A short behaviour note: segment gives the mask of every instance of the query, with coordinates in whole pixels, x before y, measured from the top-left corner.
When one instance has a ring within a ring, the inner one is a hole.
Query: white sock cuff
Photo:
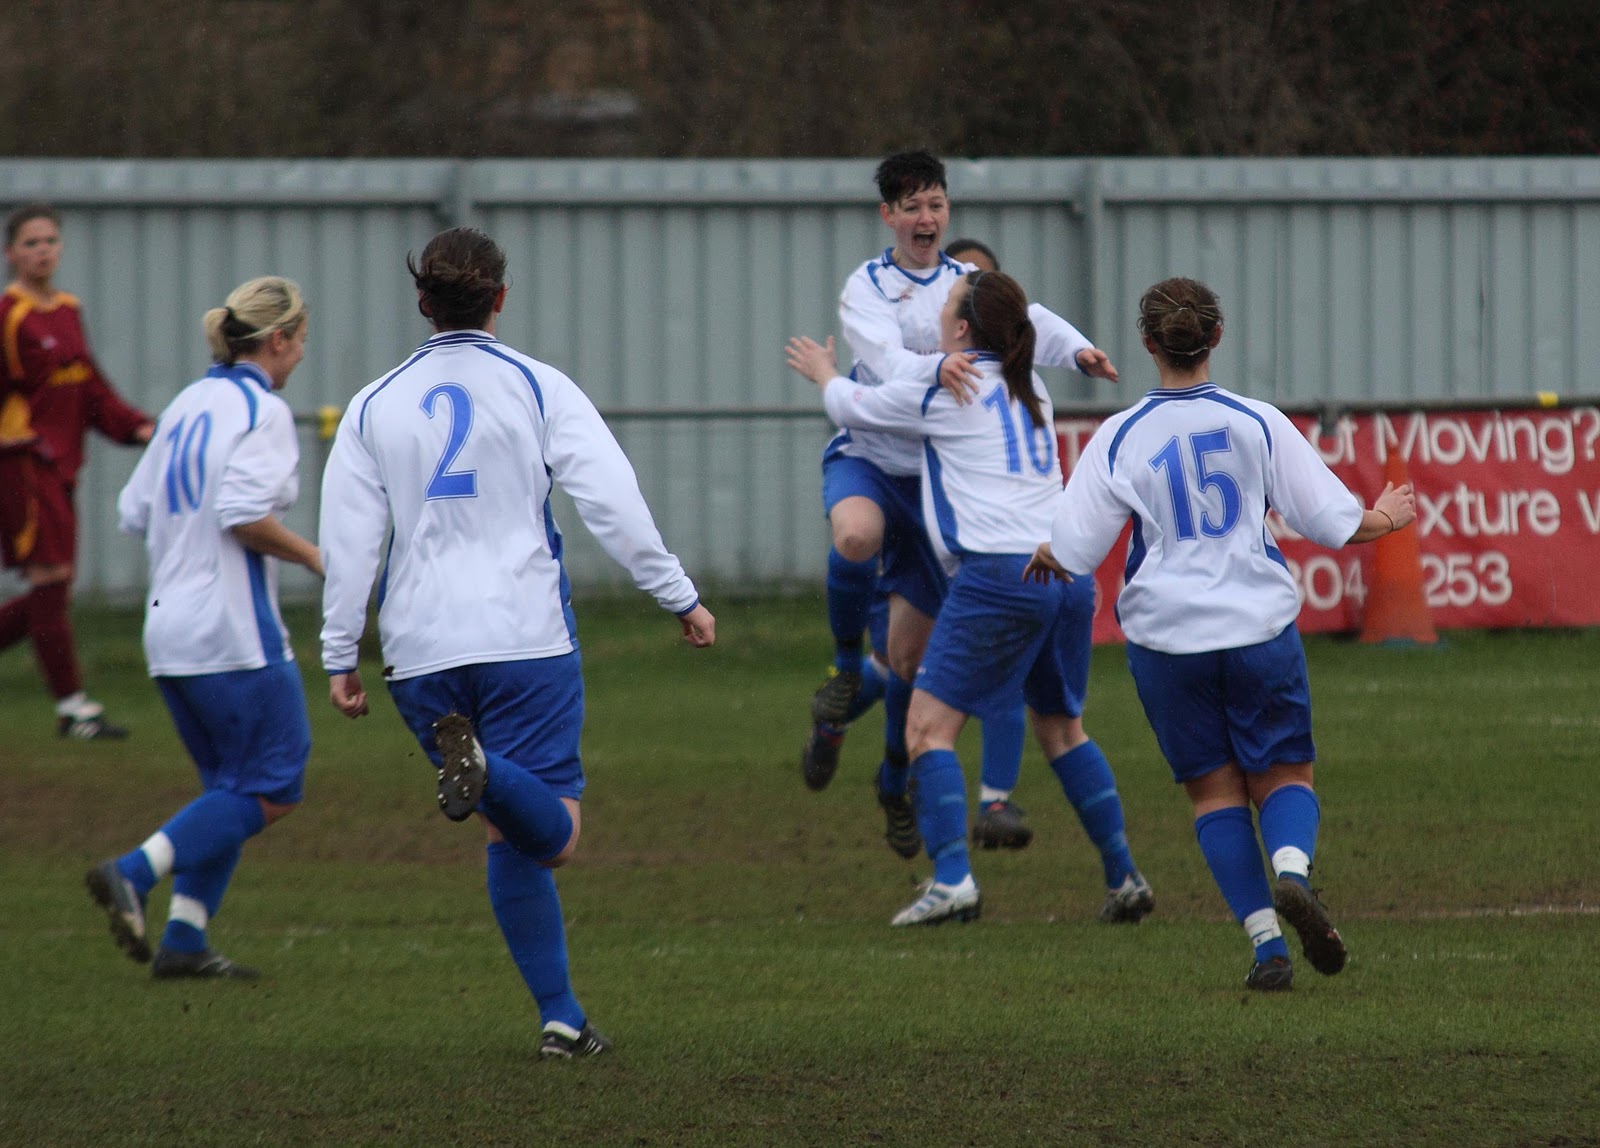
[[[173,844],[168,836],[160,830],[139,846],[158,881],[171,872],[174,863],[175,853]]]
[[[1257,946],[1273,938],[1282,936],[1282,931],[1275,910],[1270,906],[1251,913],[1245,918],[1243,925],[1250,938],[1252,945]]]
[[[54,706],[57,717],[69,717],[85,720],[100,716],[104,711],[103,705],[90,699],[83,689],[59,699]]]
[[[203,932],[206,928],[209,918],[208,910],[202,902],[186,895],[174,893],[171,898],[168,916],[169,922],[183,922]]]
[[[1284,846],[1273,852],[1271,860],[1275,875],[1292,874],[1308,878],[1311,860],[1308,854],[1297,846]]]
[[[980,785],[980,804],[987,804],[998,801],[1007,801],[1012,791],[996,789],[986,785]]]

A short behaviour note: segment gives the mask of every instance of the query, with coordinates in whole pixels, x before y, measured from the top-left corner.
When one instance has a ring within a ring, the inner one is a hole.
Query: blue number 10
[[[471,395],[458,383],[443,383],[429,390],[421,401],[421,409],[430,419],[434,418],[437,401],[442,397],[448,400],[450,411],[450,425],[447,443],[425,492],[425,500],[476,497],[476,470],[451,472],[449,468],[463,447],[471,429],[474,415]]]
[[[997,412],[1005,442],[1008,474],[1020,474],[1022,470],[1018,434],[1010,413],[1007,386],[1001,382],[982,401],[982,405]],[[1050,473],[1052,466],[1051,442],[1054,436],[1049,427],[1034,426],[1029,418],[1028,423],[1027,444],[1030,461],[1035,472],[1041,475]]]
[[[1198,532],[1209,538],[1221,538],[1236,528],[1242,513],[1242,495],[1237,481],[1228,473],[1208,468],[1206,455],[1231,452],[1231,444],[1226,427],[1214,430],[1194,433],[1188,436],[1200,491],[1215,490],[1222,500],[1222,520],[1214,522],[1209,511],[1203,513]],[[1164,473],[1173,505],[1175,531],[1179,539],[1191,540],[1197,537],[1192,505],[1182,461],[1179,439],[1175,435],[1148,461],[1151,469]]]

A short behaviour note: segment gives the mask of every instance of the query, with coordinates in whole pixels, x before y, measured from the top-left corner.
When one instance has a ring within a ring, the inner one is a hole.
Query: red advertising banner
[[[1422,586],[1435,625],[1442,628],[1562,627],[1600,625],[1600,407],[1401,411],[1345,415],[1329,428],[1310,415],[1290,416],[1334,472],[1368,507],[1383,487],[1385,464],[1397,454],[1416,490]],[[1304,633],[1359,630],[1372,577],[1373,546],[1365,545],[1330,551],[1295,534],[1274,511],[1268,523],[1294,574],[1302,602],[1299,625]],[[1111,606],[1122,586],[1127,532],[1096,573],[1103,605],[1096,618],[1095,641],[1122,641]],[[1068,474],[1102,418],[1061,416],[1056,419],[1063,471]]]

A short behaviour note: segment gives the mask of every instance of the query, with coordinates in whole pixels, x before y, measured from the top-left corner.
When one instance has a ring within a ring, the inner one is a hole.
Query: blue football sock
[[[539,1009],[542,1023],[559,1022],[581,1031],[586,1017],[571,989],[563,918],[553,871],[513,847],[507,840],[487,846],[487,882],[491,905],[509,951]]]
[[[176,915],[170,916],[161,943],[163,947],[181,952],[200,952],[207,947],[205,926],[218,912],[242,852],[242,847],[235,847],[230,854],[211,860],[203,866],[173,872],[174,914],[178,912],[178,898],[187,898],[203,907],[204,916],[193,921],[185,920]]]
[[[862,636],[867,627],[874,598],[878,564],[876,558],[856,563],[845,558],[834,548],[830,548],[826,581],[829,623],[836,645],[835,665],[842,672],[859,672],[862,664]]]
[[[904,754],[893,756],[886,754],[880,765],[877,784],[879,794],[888,797],[898,797],[905,795],[909,774],[909,764]]]
[[[891,672],[886,681],[883,701],[885,751],[886,757],[904,761],[908,756],[905,736],[907,715],[913,688],[910,683]]]
[[[503,837],[518,850],[536,861],[549,860],[564,848],[572,833],[572,818],[564,803],[543,781],[513,762],[485,749],[489,772],[480,808]]]
[[[1113,889],[1121,886],[1125,878],[1136,870],[1125,834],[1125,823],[1123,809],[1110,766],[1097,744],[1091,739],[1053,760],[1050,764],[1086,833],[1101,854],[1106,885]]]
[[[265,826],[265,817],[258,798],[214,789],[189,803],[162,826],[162,830],[173,846],[173,874],[199,871],[231,857],[235,859],[241,845]]]
[[[996,790],[1009,792],[1015,789],[1020,773],[1020,764],[1026,733],[1025,709],[1020,704],[1002,716],[984,718],[982,722],[982,748],[981,781],[983,786]]]
[[[966,845],[967,805],[965,782],[957,756],[952,750],[930,750],[920,755],[910,766],[916,777],[915,809],[918,826],[935,869],[934,880],[942,884],[958,884],[970,874],[970,862]]]
[[[116,866],[121,875],[131,883],[140,897],[146,897],[158,882],[157,878],[142,848],[137,848],[116,860]]]
[[[864,714],[884,696],[886,685],[885,672],[880,670],[876,660],[869,657],[863,659],[860,670],[861,678],[861,686],[846,713],[846,723],[852,722]]]
[[[1253,916],[1258,920],[1270,916],[1273,900],[1249,808],[1238,806],[1215,810],[1196,818],[1195,829],[1200,847],[1220,891],[1237,920],[1251,931],[1257,961],[1289,953],[1275,921],[1268,929],[1257,931],[1249,923]]]
[[[1291,784],[1282,786],[1272,792],[1259,809],[1258,816],[1262,840],[1275,873],[1309,885],[1309,870],[1314,855],[1320,819],[1320,804],[1314,791],[1305,785]]]

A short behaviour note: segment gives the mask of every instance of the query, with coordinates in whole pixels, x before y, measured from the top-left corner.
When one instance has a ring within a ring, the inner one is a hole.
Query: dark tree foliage
[[[1583,0],[981,0],[212,0],[8,0],[0,15],[0,154],[51,156],[865,156],[917,142],[951,155],[1366,155],[1587,154],[1600,147],[1600,3]]]

